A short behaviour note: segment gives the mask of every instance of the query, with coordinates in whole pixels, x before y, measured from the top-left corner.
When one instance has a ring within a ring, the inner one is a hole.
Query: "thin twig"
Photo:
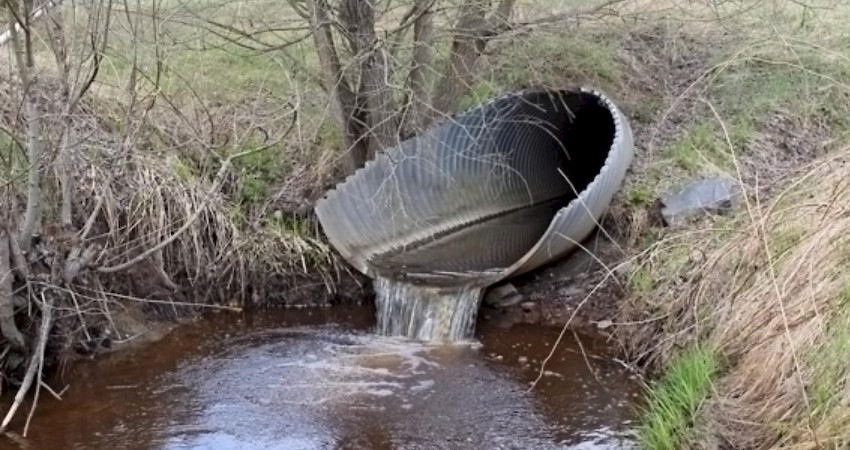
[[[36,372],[37,382],[35,388],[35,392],[32,404],[29,413],[27,417],[22,435],[26,438],[28,433],[29,427],[36,408],[38,404],[39,396],[42,384],[42,377],[44,365],[44,354],[48,337],[48,333],[44,331],[42,338],[42,344],[37,355],[38,361],[38,368]],[[41,296],[44,307],[42,312],[43,317],[47,316],[47,326],[43,329],[48,330],[51,313],[50,306],[46,302],[43,291]]]
[[[62,397],[63,393],[67,390],[68,386],[65,387],[62,391],[58,393],[53,390],[48,384],[43,381],[40,381],[40,385],[46,389],[53,397],[60,401],[63,401]]]
[[[609,0],[597,5],[574,7],[562,13],[549,15],[538,19],[522,22],[518,22],[511,24],[511,28],[526,27],[549,24],[555,23],[581,16],[589,15],[597,12],[605,8],[624,2],[626,0]]]
[[[610,271],[585,297],[576,307],[571,315],[564,325],[549,353],[542,363],[536,379],[532,383],[528,390],[529,391],[533,390],[542,378],[544,374],[546,366],[553,356],[569,327],[579,311],[596,292],[599,289],[605,284],[608,279],[612,274]]]

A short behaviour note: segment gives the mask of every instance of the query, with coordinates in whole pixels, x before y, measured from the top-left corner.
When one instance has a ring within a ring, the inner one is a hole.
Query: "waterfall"
[[[472,336],[478,308],[484,289],[477,287],[466,287],[448,288],[416,285],[377,276],[374,283],[376,293],[377,319],[377,332],[384,335],[402,336],[423,341],[449,342],[462,340]]]

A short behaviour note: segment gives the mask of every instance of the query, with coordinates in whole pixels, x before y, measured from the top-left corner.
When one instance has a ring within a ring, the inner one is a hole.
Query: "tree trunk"
[[[486,42],[484,36],[487,24],[486,17],[490,3],[482,0],[465,0],[461,7],[448,62],[441,79],[433,104],[436,114],[454,112],[458,105],[462,96],[468,92],[475,77],[475,68],[479,55],[483,52]]]
[[[411,134],[421,131],[427,124],[431,109],[431,81],[433,50],[433,13],[431,9],[433,5],[433,0],[415,0],[415,6],[417,17],[414,23],[414,36],[412,62],[409,78],[409,121],[410,125],[406,131]]]
[[[449,114],[455,111],[460,101],[470,90],[475,80],[475,73],[476,65],[489,40],[500,31],[507,27],[509,18],[516,0],[502,0],[498,5],[493,15],[489,19],[487,15],[491,2],[483,0],[465,0],[460,8],[459,17],[447,66],[444,70],[433,104],[435,112],[430,115],[433,120],[440,114]]]
[[[342,135],[341,144],[341,152],[346,155],[347,167],[349,173],[361,167],[367,159],[367,151],[366,142],[360,138],[356,113],[356,97],[342,73],[341,66],[333,38],[328,11],[329,7],[325,0],[309,0],[309,4],[312,32],[320,64],[323,83],[330,99],[330,104],[338,129]]]
[[[69,147],[73,123],[71,117],[76,102],[71,96],[71,71],[68,61],[68,51],[62,17],[58,14],[58,17],[52,17],[47,22],[47,33],[56,64],[61,88],[58,97],[63,109],[61,120],[61,134],[58,152],[58,163],[56,170],[61,190],[60,221],[64,229],[71,230],[72,226],[73,184],[74,180],[71,174],[72,170],[72,156]]]
[[[8,233],[4,231],[0,231],[0,332],[7,342],[15,348],[22,349],[25,347],[25,342],[23,337],[15,324],[14,315],[13,288],[13,283],[14,275],[12,269],[11,258],[10,237]]]
[[[26,143],[29,164],[27,202],[25,216],[20,232],[19,240],[22,250],[26,252],[30,249],[32,237],[40,231],[41,227],[42,211],[41,175],[43,163],[42,158],[42,118],[33,93],[35,82],[33,49],[32,44],[32,35],[29,22],[31,15],[31,1],[18,2],[6,1],[9,17],[8,23],[17,66],[24,107],[23,116],[26,122],[27,136]],[[22,19],[25,23],[19,25],[17,17]],[[23,43],[20,36],[23,35]]]
[[[73,216],[72,212],[73,198],[73,178],[71,174],[72,166],[72,156],[68,147],[70,138],[71,126],[69,117],[65,116],[64,121],[62,135],[60,142],[59,153],[58,157],[59,163],[57,168],[61,191],[60,221],[65,230],[71,230],[73,227]]]
[[[366,115],[367,129],[365,135],[367,140],[369,158],[381,151],[398,143],[397,113],[389,83],[388,65],[383,51],[377,47],[378,41],[375,29],[375,8],[373,2],[362,0],[344,0],[341,11],[341,20],[352,44],[359,64],[361,80],[361,87],[358,93]]]
[[[42,217],[42,202],[41,179],[43,167],[42,134],[43,130],[41,114],[31,95],[26,94],[27,98],[25,102],[25,115],[27,122],[27,139],[29,170],[28,174],[26,211],[20,234],[20,244],[23,251],[28,252],[31,246],[33,237],[40,232]]]

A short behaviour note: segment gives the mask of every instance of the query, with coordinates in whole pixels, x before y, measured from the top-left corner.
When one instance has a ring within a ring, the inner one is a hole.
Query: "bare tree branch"
[[[216,36],[245,49],[262,53],[278,50],[300,43],[311,37],[313,33],[307,33],[294,39],[279,43],[272,43],[266,42],[258,37],[259,34],[277,31],[307,31],[310,27],[293,27],[292,29],[282,30],[268,29],[253,31],[249,32],[230,25],[209,19],[203,21],[210,26],[201,26],[204,30],[209,32]],[[245,43],[244,41],[250,41],[258,46],[253,46]],[[216,28],[223,30],[225,32],[220,32]],[[236,39],[230,35],[237,35]]]
[[[63,0],[49,0],[43,4],[43,5],[33,12],[27,22],[31,22],[38,19],[63,3]],[[14,25],[10,25],[8,29],[0,34],[0,48],[12,39],[13,33],[22,31],[22,27],[21,25],[24,21],[20,16],[16,16],[16,21]],[[9,4],[14,0],[9,0],[5,2]]]
[[[627,0],[608,0],[600,4],[575,7],[561,13],[551,15],[528,21],[517,22],[511,23],[509,27],[514,29],[518,28],[535,26],[555,23],[581,16],[591,15],[604,9],[626,1]]]
[[[56,168],[60,184],[61,193],[60,216],[60,223],[66,229],[70,229],[72,225],[73,179],[71,175],[71,158],[69,144],[72,125],[71,120],[71,105],[72,101],[70,73],[70,67],[68,59],[69,48],[66,42],[62,18],[54,18],[49,19],[47,28],[48,40],[55,59],[61,89],[59,95],[64,109],[61,119],[62,126],[58,154],[58,164]]]

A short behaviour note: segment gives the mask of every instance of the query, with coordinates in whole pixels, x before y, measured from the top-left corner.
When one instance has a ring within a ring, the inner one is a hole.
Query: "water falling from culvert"
[[[472,336],[478,308],[483,292],[480,287],[441,288],[415,285],[377,276],[374,283],[376,293],[377,319],[377,330],[381,335],[402,336],[423,341],[434,341],[443,342],[458,341]]]

